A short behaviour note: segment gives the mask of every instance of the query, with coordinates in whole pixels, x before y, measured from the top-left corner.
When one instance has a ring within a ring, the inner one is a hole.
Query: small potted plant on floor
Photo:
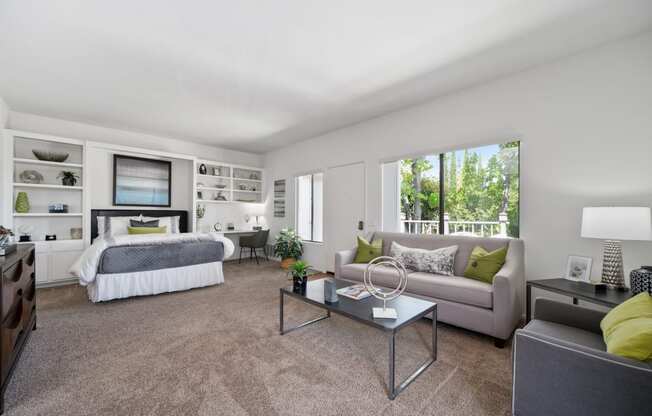
[[[293,229],[282,229],[277,236],[274,246],[274,254],[282,259],[281,263],[281,267],[286,270],[302,256],[302,243],[300,238]]]
[[[69,171],[61,171],[57,177],[62,179],[62,185],[67,186],[75,186],[79,177],[75,172]]]
[[[305,294],[307,286],[308,272],[309,265],[305,261],[298,260],[291,265],[289,269],[291,275],[293,280],[293,292],[298,293]]]

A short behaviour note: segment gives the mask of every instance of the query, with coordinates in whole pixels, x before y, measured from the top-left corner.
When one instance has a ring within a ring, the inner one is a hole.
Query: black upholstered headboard
[[[188,232],[188,211],[178,210],[137,210],[115,209],[91,209],[91,242],[98,236],[97,216],[110,217],[135,216],[141,215],[148,217],[159,217],[178,216],[180,217],[179,226],[179,231],[182,233]]]

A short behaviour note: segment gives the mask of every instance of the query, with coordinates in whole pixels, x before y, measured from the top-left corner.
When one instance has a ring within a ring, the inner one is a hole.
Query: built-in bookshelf
[[[196,173],[196,203],[214,204],[235,203],[263,203],[263,170],[259,168],[241,166],[206,160],[198,160],[195,165]]]
[[[16,242],[22,237],[29,236],[29,242],[36,243],[37,259],[36,275],[38,285],[42,286],[72,279],[68,271],[70,265],[81,253],[84,247],[86,217],[85,200],[86,196],[85,141],[10,130],[3,130],[3,201],[2,205],[3,223],[14,231]],[[46,236],[56,236],[56,240],[46,240]],[[64,180],[64,171],[68,177]],[[20,195],[21,203],[17,204]],[[57,204],[56,210],[53,204]]]

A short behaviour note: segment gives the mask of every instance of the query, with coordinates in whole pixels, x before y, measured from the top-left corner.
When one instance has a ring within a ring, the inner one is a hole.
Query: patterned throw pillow
[[[406,247],[392,241],[390,251],[390,255],[400,261],[406,268],[414,271],[432,273],[451,276],[454,274],[454,260],[458,247],[457,245],[433,250]]]

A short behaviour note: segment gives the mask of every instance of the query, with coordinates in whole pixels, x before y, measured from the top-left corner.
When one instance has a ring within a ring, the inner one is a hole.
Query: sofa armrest
[[[596,333],[601,334],[600,322],[605,317],[606,313],[578,306],[538,297],[535,301],[535,310],[534,319],[552,322],[585,330]]]
[[[341,267],[348,264],[352,263],[355,258],[357,251],[356,249],[347,250],[339,251],[335,253],[335,271],[334,269],[335,278],[341,278]]]
[[[644,413],[649,399],[649,381],[652,376],[652,367],[648,364],[616,356],[603,351],[576,344],[570,341],[552,338],[526,329],[516,330],[513,347],[513,414],[533,416],[566,415],[639,415]]]
[[[508,339],[521,320],[522,311],[521,300],[523,297],[523,285],[525,280],[524,271],[524,245],[522,240],[515,239],[510,241],[505,263],[499,272],[495,275],[493,283],[494,337],[505,340]]]

